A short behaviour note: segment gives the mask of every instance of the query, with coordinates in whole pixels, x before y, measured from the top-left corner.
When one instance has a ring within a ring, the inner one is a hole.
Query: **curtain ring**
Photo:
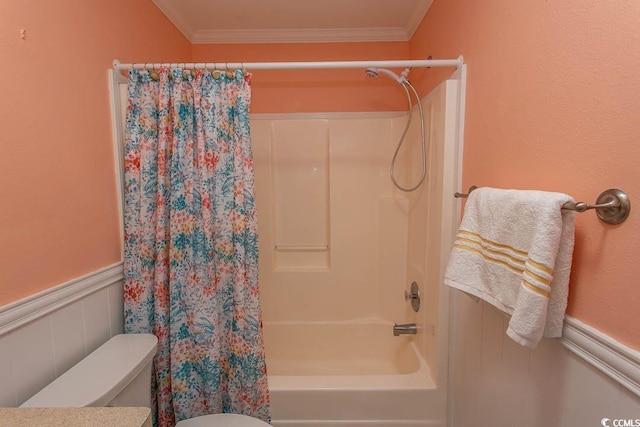
[[[228,65],[228,63],[225,63],[225,67],[226,71],[225,74],[228,79],[232,79],[233,77],[233,73],[229,70]]]
[[[192,74],[190,70],[188,69],[186,69],[186,63],[182,63],[182,75],[183,79],[187,79]]]

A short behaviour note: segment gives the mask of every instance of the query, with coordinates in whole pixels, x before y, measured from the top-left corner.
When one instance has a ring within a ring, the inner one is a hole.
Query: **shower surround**
[[[404,113],[269,114],[252,116],[251,129],[255,165],[260,244],[260,278],[266,352],[275,426],[346,425],[411,426],[446,425],[447,370],[446,361],[448,320],[448,293],[440,289],[441,276],[455,230],[457,206],[452,194],[457,189],[458,171],[459,80],[449,79],[423,100],[429,158],[428,178],[421,188],[409,194],[394,188],[389,177],[389,163],[407,120]],[[409,186],[418,181],[421,172],[419,119],[415,108],[412,124],[396,170],[402,185]],[[423,300],[419,313],[413,313],[403,294],[413,280],[419,284]],[[392,323],[417,323],[418,335],[393,337]]]

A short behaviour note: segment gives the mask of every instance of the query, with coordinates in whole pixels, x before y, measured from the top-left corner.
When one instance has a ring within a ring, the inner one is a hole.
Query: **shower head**
[[[391,78],[399,83],[405,82],[410,71],[410,68],[407,68],[401,72],[400,76],[388,69],[384,68],[367,68],[365,71],[366,75],[369,77],[375,78],[379,76],[379,74],[384,74]]]

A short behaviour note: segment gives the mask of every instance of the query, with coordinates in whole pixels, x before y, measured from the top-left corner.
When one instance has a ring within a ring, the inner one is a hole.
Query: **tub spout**
[[[408,334],[416,334],[417,332],[417,327],[415,323],[407,324],[399,324],[395,323],[393,327],[393,332],[394,336],[396,336]]]

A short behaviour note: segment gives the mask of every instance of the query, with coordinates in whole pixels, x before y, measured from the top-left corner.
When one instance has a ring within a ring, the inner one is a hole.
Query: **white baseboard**
[[[0,307],[0,336],[84,297],[123,279],[123,263],[119,263],[100,269],[86,275],[14,302],[4,306]]]
[[[566,316],[565,318],[562,341],[563,345],[571,351],[640,397],[640,353],[616,341],[594,328],[587,325],[576,319]]]

